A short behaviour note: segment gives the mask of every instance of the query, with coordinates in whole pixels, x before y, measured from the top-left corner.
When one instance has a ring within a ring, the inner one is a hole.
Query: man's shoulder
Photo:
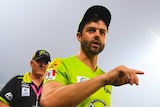
[[[61,61],[65,63],[73,63],[78,61],[76,56],[71,56],[69,57],[63,58]]]
[[[77,56],[73,55],[68,57],[62,57],[64,58],[60,57],[57,57],[52,60],[52,62],[59,60],[62,61],[73,59],[77,58],[75,57]]]
[[[58,57],[52,60],[48,67],[48,69],[55,69],[62,63],[66,63],[67,62],[68,63],[72,61],[73,59],[74,61],[74,56],[72,56],[63,58]]]
[[[24,75],[17,75],[13,77],[12,78],[11,80],[23,80]]]

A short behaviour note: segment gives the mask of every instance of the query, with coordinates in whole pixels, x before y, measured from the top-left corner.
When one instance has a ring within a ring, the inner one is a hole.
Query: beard
[[[105,46],[104,42],[103,45],[101,42],[97,40],[92,40],[94,41],[89,42],[85,40],[84,40],[82,41],[81,42],[81,47],[84,52],[84,53],[93,55],[97,55],[101,52],[102,52]],[[98,46],[93,46],[96,45]]]

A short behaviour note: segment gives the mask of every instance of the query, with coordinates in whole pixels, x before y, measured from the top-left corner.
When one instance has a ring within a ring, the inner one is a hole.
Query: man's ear
[[[33,61],[31,59],[30,64],[31,68],[32,67]]]
[[[76,37],[77,35],[77,40],[80,41],[81,41],[81,33],[79,32],[78,31]]]

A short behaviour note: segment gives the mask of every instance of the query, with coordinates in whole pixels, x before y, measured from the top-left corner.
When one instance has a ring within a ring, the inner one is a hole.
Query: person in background
[[[41,107],[110,107],[110,101],[112,86],[120,86],[126,84],[134,85],[133,84],[139,85],[137,74],[143,74],[145,72],[134,69],[129,68],[123,65],[118,66],[109,71],[104,71],[97,65],[98,57],[99,53],[104,49],[108,31],[111,19],[111,14],[109,10],[105,7],[100,5],[94,5],[89,8],[84,15],[79,25],[77,33],[77,39],[80,43],[80,48],[79,52],[75,55],[65,58],[57,58],[52,61],[48,66],[43,88],[42,90],[42,94],[40,102]]]
[[[30,65],[32,70],[31,72],[27,72],[23,75],[18,75],[14,77],[4,86],[0,92],[0,107],[39,107],[39,103],[41,95],[42,90],[42,86],[44,78],[45,73],[49,63],[51,61],[50,54],[45,50],[37,50],[34,54],[31,61],[30,60]]]

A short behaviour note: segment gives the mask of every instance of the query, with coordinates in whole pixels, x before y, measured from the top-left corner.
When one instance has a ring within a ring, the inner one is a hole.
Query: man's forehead
[[[93,22],[93,21],[85,24],[84,29],[92,28],[103,29],[107,31],[107,27],[105,23],[101,20],[100,20],[96,22]]]

